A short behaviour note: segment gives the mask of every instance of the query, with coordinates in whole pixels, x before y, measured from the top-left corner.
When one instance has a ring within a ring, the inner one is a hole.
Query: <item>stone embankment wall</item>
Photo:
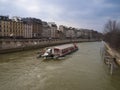
[[[55,39],[57,40],[53,39],[55,40],[48,40],[34,39],[0,39],[0,53],[4,53],[18,51],[31,49],[40,48],[48,46],[56,45],[69,43],[74,42],[85,42],[98,41],[94,39],[88,40],[90,39],[76,39],[72,40],[74,39],[70,40],[61,40]]]
[[[115,69],[119,68],[120,64],[120,53],[119,53],[115,50],[109,46],[109,44],[104,42],[105,49],[104,53],[103,57],[104,55],[104,60],[105,64],[107,64],[110,70],[110,72],[112,75],[114,70],[115,72]]]
[[[106,51],[109,55],[110,56],[115,59],[118,64],[120,65],[120,53],[115,50],[108,45],[110,44],[105,43]]]

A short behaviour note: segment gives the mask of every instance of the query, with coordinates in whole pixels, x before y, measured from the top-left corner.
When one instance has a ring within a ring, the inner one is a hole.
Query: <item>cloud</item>
[[[119,11],[120,5],[119,7],[120,1],[118,0],[114,0],[116,1],[110,0],[0,0],[0,14],[4,15],[8,15],[13,16],[15,15],[23,17],[34,17],[42,19],[42,20],[56,22],[57,24],[61,24],[70,26],[82,28],[86,28],[95,29],[100,31],[104,25],[104,24],[108,18],[117,19],[119,19],[120,17],[120,9]]]

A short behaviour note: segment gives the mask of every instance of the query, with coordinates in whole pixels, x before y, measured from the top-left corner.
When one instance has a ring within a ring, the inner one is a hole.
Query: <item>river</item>
[[[71,54],[66,56],[63,60],[43,60],[39,58],[39,59],[36,58],[37,54],[36,54],[38,50],[34,50],[18,52],[15,53],[3,54],[0,55],[0,90],[120,90],[120,72],[118,71],[112,75],[110,75],[108,68],[104,63],[102,59],[101,60],[100,49],[103,43],[99,42],[89,42],[85,43],[78,43],[79,49],[77,52]]]

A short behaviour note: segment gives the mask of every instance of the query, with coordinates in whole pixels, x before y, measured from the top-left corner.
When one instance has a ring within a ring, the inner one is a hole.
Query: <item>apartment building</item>
[[[22,21],[26,23],[31,25],[32,31],[32,38],[42,38],[42,21],[40,19],[32,18],[22,18]]]
[[[49,39],[51,35],[51,28],[48,24],[47,22],[43,21],[42,22],[43,29],[42,27],[43,31],[42,29],[42,38]]]
[[[76,32],[76,38],[82,38],[82,31],[79,29],[77,29]]]
[[[30,24],[24,23],[24,24],[23,37],[26,38],[32,38],[32,25]]]
[[[75,28],[69,27],[66,32],[66,38],[75,38],[76,37]]]
[[[17,37],[18,38],[23,37],[23,29],[24,27],[22,22],[20,21],[14,21],[10,19],[8,18],[10,17],[3,16],[1,17],[5,17],[1,19],[0,22],[1,33],[1,37]]]
[[[53,22],[48,22],[48,26],[49,25],[51,29],[51,33],[50,38],[54,38],[52,39],[58,38],[57,35],[58,37],[57,32],[58,34],[57,29],[57,25]]]
[[[103,35],[100,33],[99,33],[96,31],[88,29],[79,29],[71,27],[67,27],[62,25],[59,26],[59,29],[57,29],[57,25],[53,22],[48,22],[48,23],[44,21],[39,20],[41,19],[33,18],[29,17],[31,18],[26,17],[28,18],[22,18],[15,16],[10,19],[9,16],[0,16],[0,38],[11,38],[9,37],[16,38],[44,38],[49,39],[47,38],[52,39],[64,39],[68,38],[69,39],[74,38],[72,39],[79,38],[84,38],[88,39],[95,38],[99,38]]]
[[[2,29],[6,26],[4,26],[4,21],[10,20],[9,19],[9,17],[7,16],[0,16],[0,38],[4,36],[3,32],[5,31]]]
[[[68,27],[61,25],[60,24],[59,29],[60,33],[62,33],[62,37],[63,39],[66,38],[66,33],[68,29]]]
[[[21,20],[17,20],[13,19],[12,21],[11,19],[10,25],[9,23],[10,27],[7,27],[11,29],[10,36],[12,36],[12,35],[17,38],[23,38],[23,35],[24,31],[23,33],[24,28],[24,24]]]

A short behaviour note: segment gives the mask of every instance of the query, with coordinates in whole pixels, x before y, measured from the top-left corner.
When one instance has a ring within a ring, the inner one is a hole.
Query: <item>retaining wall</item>
[[[32,49],[45,47],[50,46],[63,44],[75,42],[86,42],[99,41],[95,39],[88,40],[90,39],[81,39],[67,40],[56,40],[58,39],[54,40],[56,39],[52,40],[48,40],[34,39],[1,39],[0,42],[0,52],[1,54],[4,53],[12,52],[26,50]]]

